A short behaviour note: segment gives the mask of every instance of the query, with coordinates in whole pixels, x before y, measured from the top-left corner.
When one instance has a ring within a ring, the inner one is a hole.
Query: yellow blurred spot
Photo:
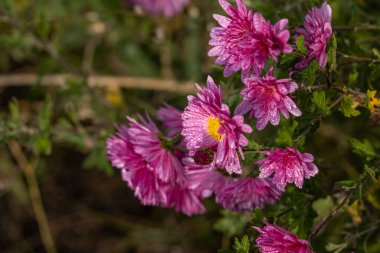
[[[369,110],[373,113],[375,112],[375,107],[380,107],[380,99],[376,98],[376,95],[377,91],[375,90],[368,90],[367,92],[367,96],[369,100],[368,105]]]
[[[351,216],[355,224],[356,222],[357,224],[362,222],[362,219],[360,215],[360,210],[363,209],[360,205],[358,200],[356,200],[349,206],[348,206],[347,210],[348,212]]]
[[[370,187],[369,188],[366,193],[366,198],[368,202],[372,204],[375,208],[380,209],[380,176],[375,183]]]
[[[220,134],[219,135],[220,124],[219,119],[214,117],[208,117],[207,120],[206,128],[208,133],[214,140],[218,141],[224,136]]]
[[[106,88],[106,100],[112,105],[116,107],[120,107],[122,104],[122,99],[121,92],[119,87],[115,85],[107,85]]]

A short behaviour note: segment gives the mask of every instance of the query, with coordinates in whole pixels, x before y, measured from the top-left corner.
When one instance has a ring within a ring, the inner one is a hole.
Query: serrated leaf
[[[316,91],[318,92],[314,92],[311,100],[320,110],[323,114],[327,114],[329,111],[329,109],[327,105],[325,93],[324,91]]]
[[[348,140],[349,143],[353,149],[353,152],[363,157],[374,157],[376,154],[374,149],[371,143],[366,139],[362,142],[354,138],[352,138]]]
[[[354,108],[354,104],[355,104],[353,100],[348,96],[344,96],[342,101],[340,105],[340,110],[344,115],[346,117],[355,117],[359,115],[360,115],[360,111]]]
[[[237,237],[235,237],[234,244],[233,249],[234,247],[234,252],[239,253],[249,253],[250,245],[249,239],[247,235],[244,235],[240,242]]]
[[[307,50],[304,44],[305,43],[304,38],[304,36],[302,35],[298,37],[297,37],[296,41],[296,45],[298,49],[301,53],[301,54],[305,55],[307,52]]]
[[[313,85],[314,82],[316,78],[316,72],[319,68],[319,65],[317,61],[315,60],[314,60],[309,63],[308,67],[306,67],[301,73],[303,81],[304,80],[306,80],[309,86]]]

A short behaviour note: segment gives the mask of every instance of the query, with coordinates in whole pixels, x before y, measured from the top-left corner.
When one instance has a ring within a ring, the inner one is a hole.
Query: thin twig
[[[362,24],[358,25],[352,25],[354,26],[346,25],[334,25],[333,29],[336,30],[342,30],[342,31],[346,30],[350,31],[352,30],[356,31],[361,30],[380,30],[380,26],[376,25],[366,24]]]
[[[55,245],[49,226],[45,210],[44,209],[38,184],[33,167],[28,160],[22,150],[19,143],[11,139],[8,143],[9,148],[12,154],[25,175],[34,212],[39,228],[40,233],[43,244],[47,253],[56,253],[57,251]]]
[[[380,63],[380,59],[365,57],[350,55],[340,52],[336,52],[337,54],[342,56],[343,57],[347,59],[351,59],[354,62],[367,62],[376,63]]]
[[[350,198],[352,195],[354,191],[353,189],[351,190],[350,190],[342,202],[335,208],[333,212],[332,212],[320,223],[313,229],[308,238],[309,241],[313,240],[318,233],[325,227],[338,212],[346,203]]]
[[[354,188],[349,190],[346,195],[342,202],[335,208],[333,212],[332,212],[320,223],[313,229],[308,238],[309,241],[313,240],[318,233],[327,225],[338,212],[347,202],[355,192],[355,191],[359,189],[369,177],[368,174],[362,178],[356,185]]]
[[[168,80],[149,78],[118,76],[89,75],[87,79],[87,83],[89,87],[109,87],[110,85],[122,88],[153,90],[173,92],[184,94],[192,94],[196,92],[196,88],[193,82],[180,82],[173,80]],[[67,74],[53,74],[41,76],[34,74],[11,74],[9,75],[0,75],[0,87],[17,86],[32,86],[38,84],[45,86],[55,86],[64,87],[69,80],[76,79],[82,80],[78,76]]]
[[[331,110],[343,100],[344,96],[345,95],[340,95],[338,99],[333,102],[328,108],[330,109],[328,110]]]

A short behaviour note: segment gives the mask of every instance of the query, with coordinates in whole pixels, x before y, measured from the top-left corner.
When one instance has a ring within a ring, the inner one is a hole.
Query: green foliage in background
[[[221,209],[211,201],[206,201],[208,212],[203,216],[187,218],[170,210],[140,206],[120,179],[119,171],[112,168],[106,157],[105,140],[114,132],[115,124],[125,123],[125,116],[146,111],[155,115],[163,100],[183,110],[187,94],[168,91],[145,90],[140,87],[124,88],[108,83],[101,87],[89,87],[87,77],[93,75],[122,76],[160,80],[164,79],[204,84],[208,74],[222,85],[226,103],[234,108],[240,100],[239,93],[243,86],[238,74],[224,79],[222,67],[213,64],[215,59],[207,57],[210,28],[216,25],[212,17],[214,13],[223,14],[216,0],[193,0],[183,13],[170,20],[149,17],[126,5],[123,1],[3,0],[0,4],[0,77],[7,75],[32,74],[39,78],[33,87],[24,84],[0,86],[0,200],[7,214],[0,217],[0,244],[5,246],[4,252],[41,252],[42,246],[31,210],[25,177],[18,168],[9,146],[10,141],[17,141],[36,169],[36,173],[54,237],[58,237],[57,246],[59,252],[104,251],[104,245],[112,245],[110,252],[193,252],[259,252],[254,242],[258,235],[251,226],[263,226],[263,219],[276,224],[304,239],[343,202],[345,203],[312,242],[313,250],[318,253],[333,252],[380,253],[380,127],[380,108],[370,109],[380,94],[380,3],[376,0],[331,0],[334,34],[328,46],[328,66],[322,70],[315,60],[301,72],[291,76],[301,87],[295,94],[295,101],[304,114],[300,117],[282,121],[278,127],[269,126],[263,131],[254,131],[248,148],[256,149],[293,146],[313,154],[320,172],[316,177],[306,181],[303,190],[290,185],[277,204],[240,214]],[[314,5],[320,5],[323,1],[246,0],[247,5],[260,12],[273,23],[280,18],[288,18],[290,29],[300,26],[307,11]],[[298,57],[307,53],[303,36],[294,41],[294,49],[291,54],[281,56],[275,70],[276,76],[287,77]],[[65,75],[64,86],[47,86],[42,83],[44,75]],[[65,225],[90,216],[84,225],[78,227],[84,238],[65,230]],[[60,212],[56,202],[61,196],[68,197],[65,205],[84,212]],[[257,175],[253,161],[263,157],[257,153],[248,154],[244,165]],[[82,202],[81,195],[88,196],[88,202]],[[117,195],[120,188],[125,190],[122,196]],[[373,98],[370,91],[378,91]],[[100,194],[91,197],[92,192]]]

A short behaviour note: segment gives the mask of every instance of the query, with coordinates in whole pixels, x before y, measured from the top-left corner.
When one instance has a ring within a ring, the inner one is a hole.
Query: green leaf
[[[328,52],[328,62],[330,66],[329,70],[331,71],[335,70],[336,66],[336,59],[337,41],[335,36],[333,33],[333,36],[331,38],[331,45]]]
[[[346,117],[355,117],[359,115],[360,115],[360,111],[356,110],[354,107],[355,104],[353,100],[348,96],[344,96],[342,101],[340,105],[340,110],[344,115]]]
[[[264,217],[264,215],[262,209],[258,208],[257,208],[253,211],[252,216],[253,221],[252,221],[256,226],[256,224],[260,224],[261,225],[263,221]]]
[[[341,180],[343,181],[339,181],[335,183],[339,185],[343,188],[348,190],[351,189],[355,188],[357,182],[354,180]]]
[[[326,198],[322,199],[318,199],[312,203],[312,207],[315,212],[316,212],[318,216],[316,217],[315,222],[323,219],[328,216],[333,209],[334,207],[334,203],[332,198],[330,197],[332,196],[327,196]]]
[[[294,210],[292,212],[291,225],[293,229],[291,230],[295,233],[301,238],[305,238],[309,234],[311,229],[313,226],[313,222],[317,214],[312,208],[305,208],[305,204],[307,200],[307,196],[303,196],[303,201],[297,201],[297,204],[293,206]],[[298,199],[302,200],[302,197]]]
[[[50,98],[47,98],[41,111],[39,114],[39,125],[40,131],[44,132],[49,131],[51,123],[51,121],[53,110],[53,104]]]
[[[237,237],[235,237],[234,244],[233,249],[234,247],[234,252],[239,253],[249,253],[250,245],[249,239],[247,235],[244,235],[240,242]]]
[[[291,63],[296,60],[300,56],[298,52],[293,52],[289,54],[283,54],[280,59],[279,62],[280,65],[282,65],[286,64]]]
[[[46,136],[45,134],[37,137],[36,141],[34,142],[34,146],[36,150],[37,153],[45,154],[46,155],[50,155],[51,153],[52,147],[52,143],[48,136]]]
[[[377,58],[380,59],[380,52],[377,48],[373,48],[372,51]]]
[[[19,122],[20,118],[20,114],[19,105],[17,100],[13,99],[9,104],[9,109],[11,117],[11,120],[17,122]]]
[[[292,133],[293,133],[297,126],[297,122],[295,121],[292,122],[287,120],[282,122],[281,123],[279,129],[278,127],[277,135],[275,139],[275,142],[276,146],[284,146],[284,147],[293,145]]]
[[[329,111],[329,109],[327,105],[325,93],[324,91],[318,91],[313,93],[312,101],[320,110],[323,114],[327,114]]]
[[[296,41],[296,45],[298,49],[301,53],[301,54],[305,55],[307,52],[307,50],[304,44],[304,36],[302,35],[298,37],[297,37]]]
[[[293,133],[293,138],[296,138],[310,127],[309,133],[314,134],[320,125],[320,115],[316,113],[308,112],[304,112],[301,116],[297,118],[297,120],[298,124]]]
[[[107,159],[107,154],[105,149],[103,146],[99,146],[95,148],[94,148],[91,153],[87,156],[84,162],[83,167],[87,169],[96,168],[102,171],[107,175],[112,175],[114,172],[114,170],[110,164]]]
[[[341,252],[343,249],[347,248],[348,244],[348,243],[345,242],[345,243],[340,244],[328,243],[325,247],[327,251],[337,253]]]
[[[365,168],[365,170],[371,178],[373,181],[373,182],[377,182],[376,173],[374,169],[369,167],[367,166],[369,165],[365,165],[364,170]]]
[[[239,213],[232,212],[228,210],[222,210],[222,213],[223,217],[221,218],[215,223],[214,228],[218,231],[226,234],[230,237],[231,237],[244,230],[245,225],[250,221],[250,218],[246,216],[238,214]]]
[[[307,81],[307,82],[309,86],[313,85],[314,82],[316,78],[316,72],[319,68],[319,65],[317,61],[315,60],[314,60],[310,62],[308,67],[305,68],[301,73],[302,79]]]
[[[354,86],[355,83],[359,75],[360,74],[356,71],[349,74],[349,86]]]
[[[376,154],[374,149],[371,143],[366,139],[362,142],[354,138],[352,138],[348,140],[349,143],[353,149],[353,152],[363,157],[374,157]]]

